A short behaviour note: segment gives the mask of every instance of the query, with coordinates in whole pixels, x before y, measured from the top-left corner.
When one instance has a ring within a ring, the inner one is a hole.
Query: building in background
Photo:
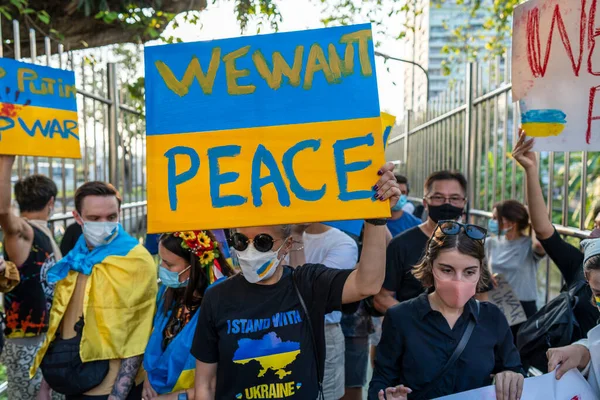
[[[415,27],[415,32],[409,31],[407,35],[405,54],[407,59],[413,60],[423,66],[429,73],[430,85],[429,89],[430,99],[434,99],[448,88],[449,82],[464,80],[466,59],[453,66],[451,74],[447,76],[443,74],[442,61],[448,59],[448,55],[442,53],[442,48],[446,45],[451,45],[457,41],[452,32],[459,27],[464,27],[465,31],[471,39],[470,45],[481,49],[481,56],[485,51],[485,45],[494,32],[484,29],[484,24],[488,17],[485,10],[490,4],[492,0],[482,0],[482,10],[473,18],[467,10],[468,5],[457,5],[455,0],[448,0],[441,2],[426,0],[414,0],[413,7],[418,11],[412,22]],[[414,66],[406,65],[404,75],[404,106],[406,110],[412,110],[418,113],[422,112],[426,109],[427,89],[427,81],[423,72]]]

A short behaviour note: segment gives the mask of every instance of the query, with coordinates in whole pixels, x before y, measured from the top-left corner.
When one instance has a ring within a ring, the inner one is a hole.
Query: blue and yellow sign
[[[145,49],[149,231],[156,232],[195,229],[209,229],[377,217],[389,216],[389,204],[374,200],[372,187],[377,181],[377,171],[384,162],[382,131],[370,24],[200,42],[149,47]]]
[[[359,237],[362,231],[364,220],[349,220],[345,221],[332,221],[324,222],[324,224],[330,226]],[[385,149],[389,140],[390,135],[396,120],[396,117],[390,114],[382,112],[381,115],[381,120],[383,132],[383,145]]]
[[[80,158],[80,152],[75,77],[74,72],[21,62],[6,58],[0,58],[0,154],[43,156],[71,158]]]

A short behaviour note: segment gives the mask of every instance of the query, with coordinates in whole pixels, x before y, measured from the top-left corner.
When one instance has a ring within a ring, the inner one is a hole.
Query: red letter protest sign
[[[595,21],[599,0],[531,0],[515,8],[513,26],[512,89],[513,99],[520,102],[522,125],[528,135],[537,138],[536,150],[563,151],[600,151],[600,50],[596,49],[596,41],[600,35],[600,21]]]

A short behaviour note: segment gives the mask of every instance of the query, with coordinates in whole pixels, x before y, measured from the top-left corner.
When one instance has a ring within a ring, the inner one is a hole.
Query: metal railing
[[[128,104],[129,98],[119,81],[123,80],[115,63],[90,62],[89,54],[84,51],[74,52],[65,52],[63,46],[59,44],[57,54],[52,54],[51,38],[45,37],[43,55],[39,54],[36,47],[36,32],[31,28],[28,39],[31,57],[22,61],[73,70],[76,75],[80,143],[82,150],[82,158],[77,160],[40,157],[18,157],[13,172],[13,181],[31,174],[40,173],[52,178],[58,186],[58,193],[55,203],[55,212],[50,221],[56,240],[60,241],[68,224],[73,222],[72,210],[74,206],[73,198],[76,188],[86,181],[95,180],[110,181],[119,191],[123,199],[121,222],[126,230],[140,239],[144,237],[146,226],[145,120],[142,114]],[[13,21],[13,38],[2,38],[0,28],[0,58],[4,53],[4,49],[13,46],[15,58],[20,60],[22,40],[19,34],[19,22]],[[7,389],[6,381],[0,384],[0,397]]]
[[[458,170],[464,173],[469,182],[468,197],[471,215],[476,222],[483,223],[490,217],[494,204],[505,199],[514,199],[526,203],[524,172],[511,157],[512,148],[517,139],[520,117],[518,106],[513,103],[511,94],[510,57],[504,56],[485,63],[471,63],[467,65],[465,80],[453,84],[447,91],[429,102],[426,113],[415,115],[409,111],[404,116],[401,132],[393,132],[386,151],[388,159],[400,160],[401,171],[405,174],[414,189],[412,195],[415,200],[423,197],[423,182],[431,172],[444,169]],[[600,153],[576,152],[557,153],[543,152],[539,155],[540,175],[549,213],[559,232],[576,245],[575,239],[585,238],[593,220],[594,199],[600,199]],[[558,293],[562,284],[560,273],[548,259],[544,269],[540,268],[538,276],[539,286],[545,292],[539,294],[540,302],[547,301]]]

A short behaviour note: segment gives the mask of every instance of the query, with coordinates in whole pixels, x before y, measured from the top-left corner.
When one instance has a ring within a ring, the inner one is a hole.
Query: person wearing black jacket
[[[560,270],[567,288],[571,288],[577,283],[585,280],[583,269],[584,254],[575,247],[563,240],[556,230],[548,216],[539,177],[536,154],[532,151],[534,143],[533,139],[526,141],[526,133],[522,131],[513,151],[513,156],[524,169],[526,174],[527,195],[532,228],[547,254]],[[600,312],[588,299],[592,299],[592,291],[586,283],[575,295],[584,301],[578,301],[573,311],[575,317],[581,328],[583,335],[587,335],[588,331],[595,327],[600,316]]]

